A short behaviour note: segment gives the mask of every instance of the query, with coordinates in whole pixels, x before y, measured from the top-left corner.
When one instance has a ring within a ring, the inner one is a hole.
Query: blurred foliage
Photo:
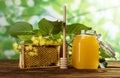
[[[36,26],[39,20],[43,18],[44,17],[49,16],[53,19],[56,19],[61,20],[63,13],[63,8],[64,4],[67,4],[67,23],[81,23],[91,27],[97,31],[98,33],[102,34],[102,39],[110,43],[113,47],[118,55],[120,54],[120,47],[119,49],[120,43],[120,32],[117,32],[116,33],[112,35],[111,32],[115,33],[114,27],[119,31],[120,27],[120,21],[119,23],[120,14],[119,16],[120,10],[120,1],[118,0],[78,0],[0,0],[0,59],[18,59],[18,54],[13,51],[12,48],[12,44],[16,39],[12,38],[14,37],[9,36],[7,32],[11,25],[12,26],[15,22],[22,21],[23,21],[31,23],[34,27],[36,30],[38,26]],[[104,26],[108,25],[109,27],[107,28]],[[116,58],[120,59],[120,55]],[[115,38],[113,38],[113,35],[115,35]],[[111,24],[115,26],[109,26],[111,25]]]

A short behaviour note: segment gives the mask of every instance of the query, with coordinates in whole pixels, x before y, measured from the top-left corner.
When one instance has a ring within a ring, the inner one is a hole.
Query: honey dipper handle
[[[63,58],[60,58],[60,69],[67,69],[67,58],[65,57],[67,57],[66,53],[67,55],[66,50],[66,6],[64,6],[64,10],[63,21]]]
[[[63,21],[63,58],[66,58],[66,6],[64,6],[64,10]]]

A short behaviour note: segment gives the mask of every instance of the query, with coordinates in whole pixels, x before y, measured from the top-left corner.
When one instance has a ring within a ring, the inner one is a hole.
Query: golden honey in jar
[[[83,34],[83,33],[79,35],[76,35],[74,41],[73,39],[72,48],[72,65],[74,68],[81,69],[97,69],[99,64],[99,45],[95,35],[93,34]]]

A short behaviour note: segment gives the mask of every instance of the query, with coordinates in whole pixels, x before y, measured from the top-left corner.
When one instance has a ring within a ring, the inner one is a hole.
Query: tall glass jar
[[[95,35],[91,31],[87,33],[86,34],[84,30],[83,29],[80,35],[76,35],[73,41],[72,46],[72,64],[74,68],[81,69],[97,69],[99,64],[99,44],[97,39]]]

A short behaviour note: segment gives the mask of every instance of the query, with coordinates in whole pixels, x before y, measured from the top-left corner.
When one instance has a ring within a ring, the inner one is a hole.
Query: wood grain
[[[0,78],[81,78],[85,77],[90,78],[110,78],[117,77],[119,78],[120,76],[120,65],[118,65],[116,68],[113,64],[111,65],[110,66],[110,67],[102,69],[99,68],[98,70],[81,70],[75,69],[71,67],[68,67],[70,68],[64,70],[57,68],[41,69],[19,69],[18,66],[18,60],[0,60]],[[118,61],[116,62],[111,62],[115,64],[119,64],[120,64],[120,62]]]

